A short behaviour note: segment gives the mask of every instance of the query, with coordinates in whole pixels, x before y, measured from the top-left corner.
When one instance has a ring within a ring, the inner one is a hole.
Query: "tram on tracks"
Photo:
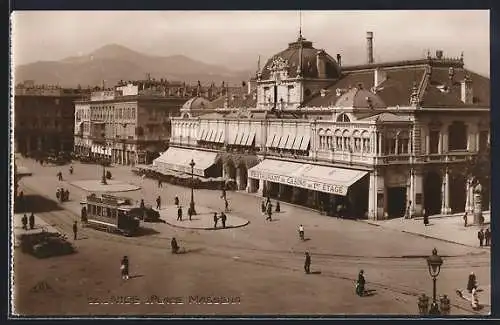
[[[103,230],[109,232],[118,233],[125,236],[133,236],[137,234],[140,228],[140,219],[129,212],[135,208],[130,199],[106,194],[97,195],[95,194],[90,194],[81,202],[82,206],[81,217],[82,224],[86,227],[90,227],[99,230]]]

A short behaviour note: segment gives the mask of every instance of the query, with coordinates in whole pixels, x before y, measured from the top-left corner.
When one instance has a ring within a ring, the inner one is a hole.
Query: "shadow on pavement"
[[[40,195],[32,194],[26,194],[24,197],[24,204],[17,203],[14,208],[14,213],[42,213],[54,211],[60,211],[64,209],[55,202]]]
[[[318,275],[322,273],[321,271],[313,271],[309,273],[312,274]]]
[[[376,290],[374,289],[368,289],[370,290],[366,290],[363,296],[368,297],[377,295],[376,294]]]
[[[130,279],[144,277],[144,275],[140,274],[136,275],[133,275],[129,277]]]
[[[150,235],[159,234],[160,232],[156,230],[151,228],[147,228],[141,227],[137,233],[136,232],[136,237],[146,236]]]

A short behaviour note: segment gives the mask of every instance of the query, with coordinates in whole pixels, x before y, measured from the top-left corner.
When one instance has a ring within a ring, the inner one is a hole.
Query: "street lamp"
[[[102,156],[101,160],[101,164],[103,168],[103,171],[101,180],[101,184],[103,185],[107,185],[106,175],[105,164],[105,160]],[[105,153],[106,148],[105,143],[103,145],[103,150]],[[103,132],[102,135],[104,139],[105,134]]]
[[[196,215],[195,205],[194,200],[194,169],[195,163],[193,158],[189,164],[189,165],[191,168],[191,198],[190,207],[191,215]]]
[[[439,307],[437,303],[436,296],[436,279],[440,272],[441,265],[443,264],[443,259],[437,254],[437,250],[435,247],[432,252],[432,255],[427,258],[428,269],[433,281],[433,301],[430,308],[429,315],[440,315]]]

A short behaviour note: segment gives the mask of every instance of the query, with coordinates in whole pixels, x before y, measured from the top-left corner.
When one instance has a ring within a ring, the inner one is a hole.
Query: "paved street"
[[[146,235],[130,238],[104,233],[91,229],[82,229],[75,245],[79,253],[75,255],[39,260],[15,250],[16,296],[17,312],[24,314],[108,315],[121,314],[174,315],[197,314],[331,314],[341,313],[414,314],[418,312],[416,296],[422,293],[432,294],[432,284],[424,258],[436,247],[444,262],[438,281],[438,294],[447,293],[452,302],[452,314],[473,314],[469,303],[455,296],[455,289],[464,289],[469,272],[475,271],[481,288],[480,301],[486,305],[480,313],[489,314],[490,250],[404,233],[402,227],[376,226],[367,223],[326,217],[302,208],[282,204],[282,212],[274,215],[272,222],[266,221],[260,210],[260,199],[249,194],[228,192],[230,214],[249,221],[245,227],[215,231],[184,229],[161,223],[143,225],[150,230]],[[20,160],[19,164],[31,169],[33,176],[21,179],[20,185],[28,199],[41,202],[33,208],[38,216],[62,232],[71,233],[72,220],[79,220],[79,201],[86,193],[69,183],[78,180],[99,179],[102,171],[99,166],[74,163],[75,174],[69,176],[68,167],[42,167],[29,160]],[[151,206],[160,194],[167,213],[176,211],[171,207],[176,194],[184,206],[189,205],[190,189],[166,184],[159,190],[155,181],[138,177],[127,167],[110,167],[114,179],[141,186],[141,190],[124,194],[137,202],[142,198]],[[217,211],[225,209],[219,191],[195,190],[195,200],[198,205]],[[55,201],[55,189],[59,186],[70,189],[70,201],[62,204],[62,209],[43,209],[49,197]],[[368,289],[376,290],[372,296],[360,298],[354,294],[354,281],[360,269],[365,269]],[[106,302],[112,296],[138,296],[144,303],[131,305],[115,304],[88,304],[89,300]],[[189,296],[230,297],[233,303],[221,305],[189,303]],[[119,264],[122,255],[128,255],[131,262],[131,279],[125,283],[119,276]],[[303,271],[303,255],[306,250],[311,252],[313,274],[305,275]],[[168,248],[173,235],[187,254],[172,256]],[[145,304],[143,300],[152,295],[169,298],[169,304]],[[297,226],[304,224],[306,241],[298,240]],[[446,225],[432,220],[428,230],[446,229]],[[392,220],[407,225],[422,223],[417,220]],[[64,182],[57,181],[56,172],[63,171]],[[185,304],[173,304],[174,300]]]

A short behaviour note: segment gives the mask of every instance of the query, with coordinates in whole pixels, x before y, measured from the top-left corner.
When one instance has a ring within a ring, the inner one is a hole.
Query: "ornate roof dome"
[[[335,106],[339,107],[360,108],[383,108],[388,107],[379,96],[367,90],[360,88],[353,88],[344,94],[336,101]]]
[[[181,109],[181,111],[200,110],[209,109],[213,109],[211,102],[205,98],[196,96],[190,99],[185,103],[183,105]]]
[[[287,49],[284,50],[271,57],[264,66],[261,72],[261,78],[265,80],[270,79],[271,71],[278,60],[287,66],[288,77],[296,77],[300,60],[301,62],[301,73],[303,77],[308,78],[336,79],[340,77],[341,71],[339,64],[329,55],[323,50],[316,49],[312,46],[312,42],[307,40],[301,36],[299,36],[298,40],[289,44]],[[318,59],[320,59],[324,65],[324,70],[322,74],[318,69]],[[300,53],[302,53],[302,61],[300,58]]]

